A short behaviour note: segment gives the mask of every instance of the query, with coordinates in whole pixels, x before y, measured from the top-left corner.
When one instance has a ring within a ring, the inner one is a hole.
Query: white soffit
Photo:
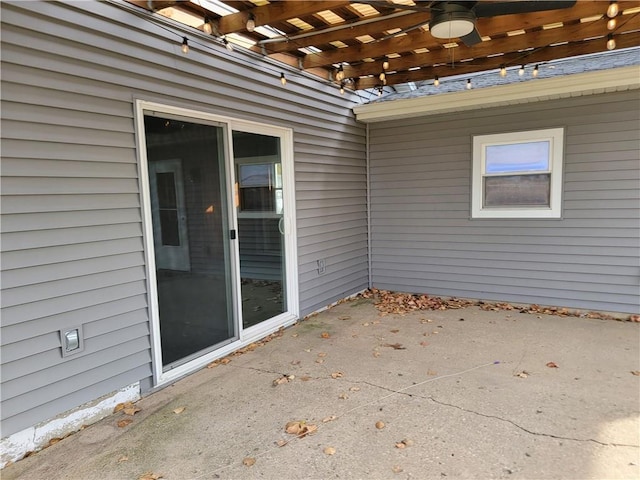
[[[431,115],[493,107],[520,104],[532,102],[640,88],[640,65],[568,75],[553,78],[532,80],[517,83],[415,98],[384,101],[355,106],[353,110],[358,120],[367,123],[371,123],[389,120]]]

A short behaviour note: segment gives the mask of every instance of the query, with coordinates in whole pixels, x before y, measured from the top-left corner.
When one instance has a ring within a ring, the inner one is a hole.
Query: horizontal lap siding
[[[443,295],[632,313],[640,311],[640,121],[638,107],[638,90],[600,95],[439,116],[390,121],[371,125],[371,210],[373,282],[379,288]],[[476,135],[564,126],[566,135],[563,192],[563,218],[559,220],[529,219],[470,219],[472,136]]]
[[[206,50],[194,43],[188,56],[180,53],[181,30],[174,35],[144,19],[150,15],[138,9],[139,15],[111,3],[2,2],[2,279],[2,436],[8,435],[129,384],[148,380],[151,374],[150,332],[144,261],[134,108],[136,98],[285,127],[293,129],[298,220],[299,279],[301,311],[303,315],[366,287],[367,275],[365,140],[364,126],[355,123],[348,99],[337,94],[337,89],[291,73],[286,88],[281,87],[278,73],[254,57],[245,57],[216,46]],[[85,353],[62,359],[58,329],[82,324],[85,337]],[[326,259],[327,272],[323,277],[309,268],[320,258]]]

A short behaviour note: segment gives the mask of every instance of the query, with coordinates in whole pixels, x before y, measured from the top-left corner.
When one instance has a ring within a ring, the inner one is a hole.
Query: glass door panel
[[[163,370],[171,369],[237,338],[233,317],[231,264],[230,257],[224,147],[224,129],[218,126],[198,123],[184,119],[146,114],[144,118],[155,257],[159,320]]]
[[[248,328],[270,319],[286,311],[286,278],[284,243],[284,215],[282,169],[279,137],[235,131],[233,135],[234,162],[236,177],[236,206],[237,210],[243,328]]]

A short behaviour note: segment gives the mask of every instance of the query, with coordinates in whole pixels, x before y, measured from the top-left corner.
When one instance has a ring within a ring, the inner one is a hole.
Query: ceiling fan
[[[375,0],[362,2],[376,5],[416,11],[431,11],[431,17],[429,24],[429,30],[434,38],[445,39],[460,38],[465,45],[471,46],[482,41],[481,35],[476,28],[476,19],[507,15],[520,14],[569,8],[576,4],[576,0],[560,0],[544,1],[540,0],[526,1],[519,0],[490,2],[486,1],[442,1],[418,2],[414,5],[392,4]],[[419,3],[429,3],[423,6]]]

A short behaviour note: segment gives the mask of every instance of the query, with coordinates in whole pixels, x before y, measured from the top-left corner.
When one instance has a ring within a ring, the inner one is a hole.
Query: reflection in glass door
[[[234,160],[236,179],[236,201],[238,229],[243,328],[248,328],[270,319],[286,311],[287,307],[285,274],[283,185],[280,141],[280,137],[243,132],[233,131],[233,140]]]
[[[224,129],[219,126],[197,123],[181,118],[146,113],[144,118],[151,212],[155,257],[158,309],[163,370],[171,369],[238,337],[233,321],[231,264],[230,255],[224,148]]]

